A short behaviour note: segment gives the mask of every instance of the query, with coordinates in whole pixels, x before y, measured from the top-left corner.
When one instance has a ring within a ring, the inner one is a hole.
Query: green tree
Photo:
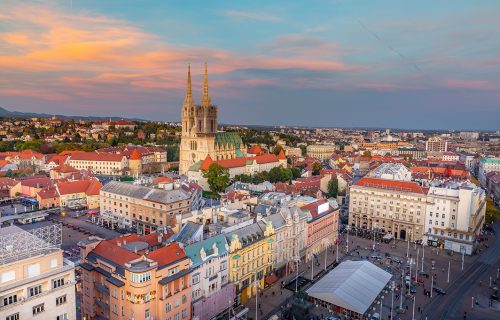
[[[301,177],[301,172],[300,168],[294,167],[292,169],[291,167],[293,181],[294,180],[298,178]]]
[[[13,171],[11,170],[13,169],[8,169],[8,170],[5,174],[6,177],[13,177],[14,175]]]
[[[273,152],[275,155],[279,155],[280,151],[283,149],[281,145],[277,144],[274,148]]]
[[[365,150],[363,153],[363,155],[367,157],[371,157],[371,151],[369,150]]]
[[[207,171],[203,171],[203,175],[207,180],[210,189],[215,195],[225,190],[229,184],[229,173],[228,169],[223,167],[217,163],[212,163]]]
[[[331,178],[332,179],[328,182],[327,191],[328,197],[334,198],[337,196],[338,192],[338,180],[336,176],[335,176]]]
[[[322,168],[322,164],[318,162],[315,162],[312,166],[312,175],[319,175],[320,171]]]

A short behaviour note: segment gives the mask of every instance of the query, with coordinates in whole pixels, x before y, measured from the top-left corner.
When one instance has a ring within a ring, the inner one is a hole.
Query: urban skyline
[[[269,5],[246,3],[236,6],[229,3],[177,5],[173,2],[151,2],[143,6],[133,2],[59,1],[17,3],[5,1],[0,19],[4,30],[0,36],[2,79],[0,83],[1,106],[10,110],[63,114],[113,116],[171,121],[180,119],[179,105],[182,101],[185,75],[188,63],[192,64],[194,97],[201,96],[203,62],[208,61],[214,103],[222,109],[220,123],[322,127],[376,127],[428,129],[499,130],[495,119],[500,118],[498,66],[498,40],[491,31],[497,24],[494,13],[499,7],[492,1],[484,1],[480,7],[466,1],[442,1],[429,12],[426,5],[405,5],[392,1],[362,4],[343,1],[317,2],[313,5],[276,3]]]

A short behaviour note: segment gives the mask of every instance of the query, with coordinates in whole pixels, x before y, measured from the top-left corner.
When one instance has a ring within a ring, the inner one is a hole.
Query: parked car
[[[419,283],[424,283],[424,279],[421,277],[416,278],[414,275],[412,278],[412,281],[415,281]]]
[[[433,290],[438,293],[444,295],[446,294],[446,291],[443,289],[439,287],[434,287]]]
[[[430,275],[428,273],[424,272],[419,272],[420,277],[424,277],[428,279],[430,278]]]

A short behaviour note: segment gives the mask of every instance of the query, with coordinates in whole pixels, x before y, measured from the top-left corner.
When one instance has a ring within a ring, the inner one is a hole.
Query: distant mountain
[[[41,118],[50,118],[54,116],[61,119],[67,119],[98,120],[107,120],[111,119],[114,120],[118,120],[123,119],[131,121],[147,121],[143,119],[134,118],[112,117],[85,116],[67,115],[61,115],[55,114],[57,115],[42,113],[34,113],[26,112],[10,111],[0,106],[0,117],[7,117],[26,118],[30,118],[34,117]]]

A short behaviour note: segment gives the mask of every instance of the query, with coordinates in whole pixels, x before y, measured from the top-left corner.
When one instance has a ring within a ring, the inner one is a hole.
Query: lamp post
[[[373,250],[375,250],[376,238],[375,227],[376,229],[377,223],[374,223],[373,228],[372,226],[373,234]]]
[[[465,252],[463,250],[462,252],[462,263],[461,268],[462,272],[464,268],[464,256]],[[498,272],[497,273],[498,275]],[[497,277],[498,279],[498,276]]]
[[[431,275],[431,288],[430,295],[431,299],[433,295],[433,287],[434,277],[435,276]]]
[[[404,286],[404,278],[403,274],[404,274],[402,270],[401,279],[401,285],[400,300],[400,307],[398,308],[402,309],[402,294]]]
[[[346,229],[347,231],[347,235],[346,239],[347,243],[346,244],[346,249],[348,253],[349,249],[349,232],[350,228],[348,225]]]
[[[424,259],[425,251],[425,247],[426,246],[422,245],[422,251],[423,251],[422,255],[421,268],[421,272],[424,272]]]
[[[393,280],[392,283],[392,288],[391,301],[390,318],[391,319],[393,319],[392,314],[394,303],[394,294],[395,284]]]
[[[447,279],[447,283],[449,283],[450,279],[450,273],[451,261],[449,261],[448,270]]]
[[[417,251],[416,265],[415,274],[415,280],[417,283],[418,285],[418,268],[419,252],[419,248]]]

